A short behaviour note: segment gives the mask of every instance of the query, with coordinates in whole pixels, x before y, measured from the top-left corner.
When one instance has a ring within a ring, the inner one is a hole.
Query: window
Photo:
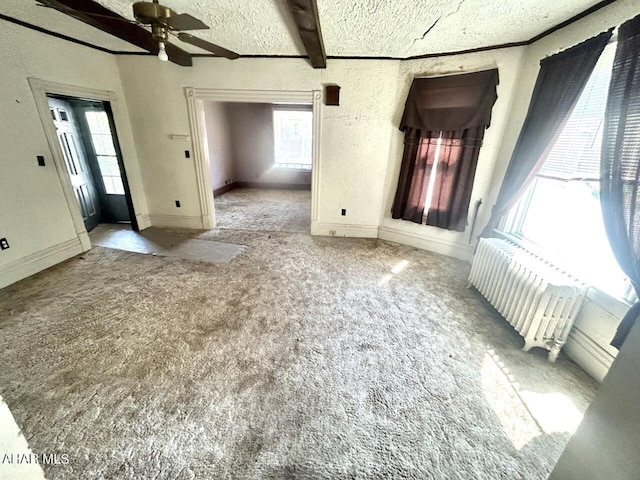
[[[105,111],[88,111],[85,115],[90,131],[93,148],[98,161],[101,176],[106,194],[119,195],[125,194],[119,166],[110,127],[109,120]]]
[[[427,219],[429,210],[431,209],[432,200],[434,191],[436,174],[430,175],[425,199],[425,207],[423,215],[423,221]],[[432,172],[437,172],[439,159],[442,145],[442,132],[440,132],[436,145],[432,168]]]
[[[610,44],[605,48],[568,121],[531,186],[505,218],[503,230],[533,243],[540,248],[547,259],[587,283],[617,298],[627,298],[630,293],[630,283],[619,267],[608,242],[602,218],[599,196],[599,182],[600,150],[608,89],[616,44]]]
[[[275,108],[273,112],[275,166],[281,168],[311,170],[312,158],[312,112],[309,110],[295,110],[279,109]]]

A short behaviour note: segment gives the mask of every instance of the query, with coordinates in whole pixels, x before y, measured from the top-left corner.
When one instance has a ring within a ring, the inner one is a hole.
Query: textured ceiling
[[[33,0],[0,0],[0,13],[46,29],[64,35],[115,51],[131,51],[138,52],[143,50],[117,38],[67,16],[52,9],[40,6]]]
[[[456,51],[527,40],[548,29],[597,4],[598,0],[329,0],[317,0],[326,53],[330,56],[382,56],[403,57],[433,53]],[[242,54],[275,55],[297,55],[305,54],[284,0],[162,0],[164,4],[181,13],[189,13],[203,20],[212,29],[193,33],[205,39]],[[35,5],[35,0],[12,1],[0,3],[0,13],[113,50],[122,51],[139,51],[139,49],[59,13]],[[103,5],[128,18],[132,18],[131,0],[97,0]],[[185,50],[200,53],[204,52],[176,41]]]

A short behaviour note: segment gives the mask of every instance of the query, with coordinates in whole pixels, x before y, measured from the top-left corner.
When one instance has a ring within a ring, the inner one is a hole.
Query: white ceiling
[[[318,8],[326,52],[330,56],[382,56],[403,57],[426,54],[456,51],[527,40],[548,29],[597,4],[598,0],[318,0]],[[163,3],[180,13],[188,13],[203,20],[211,30],[192,32],[207,40],[242,54],[273,55],[300,55],[304,52],[286,5],[286,0],[162,0]],[[140,49],[60,13],[36,5],[35,0],[4,1],[0,5],[0,13],[115,51],[141,51]],[[132,0],[98,0],[101,4],[128,18],[132,18]],[[197,54],[206,52],[175,40],[180,47]]]

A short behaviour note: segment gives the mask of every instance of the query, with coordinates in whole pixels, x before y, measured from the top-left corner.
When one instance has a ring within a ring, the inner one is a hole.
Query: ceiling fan
[[[166,50],[166,45],[169,40],[169,36],[172,35],[181,41],[208,51],[216,55],[230,59],[238,58],[239,54],[185,32],[185,31],[210,29],[207,25],[200,20],[186,13],[180,14],[165,6],[160,4],[158,0],[148,1],[140,1],[133,4],[133,13],[136,21],[132,21],[115,14],[106,15],[75,8],[69,8],[62,0],[35,0],[44,6],[52,8],[67,14],[81,19],[86,16],[93,17],[101,17],[149,27],[153,38],[159,46],[158,58],[163,61],[169,60]]]

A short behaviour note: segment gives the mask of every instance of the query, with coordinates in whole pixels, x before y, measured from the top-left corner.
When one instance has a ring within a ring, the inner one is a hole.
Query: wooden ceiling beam
[[[322,37],[317,6],[317,0],[287,0],[287,3],[294,20],[302,41],[304,45],[313,68],[326,68],[326,61],[327,59]]]
[[[63,13],[105,32],[115,36],[131,44],[157,55],[159,47],[157,43],[153,38],[150,32],[136,24],[131,23],[123,17],[92,0],[36,0],[41,4],[51,7]],[[170,61],[182,66],[193,66],[191,54],[170,43],[166,43],[166,51]]]

